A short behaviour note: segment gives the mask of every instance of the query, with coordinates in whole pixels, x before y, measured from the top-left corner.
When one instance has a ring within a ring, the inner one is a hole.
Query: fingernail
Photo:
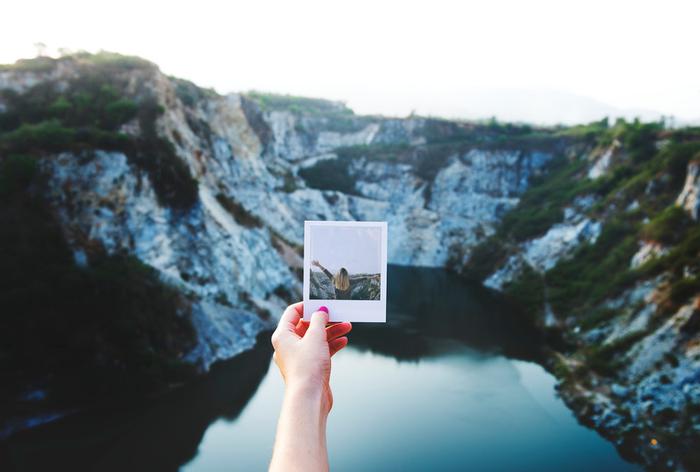
[[[319,311],[323,311],[328,314],[329,312],[328,308],[325,306],[321,306],[319,309]]]

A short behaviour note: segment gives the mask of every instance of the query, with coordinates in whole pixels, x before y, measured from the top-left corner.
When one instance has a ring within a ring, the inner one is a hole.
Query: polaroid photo
[[[327,221],[304,221],[304,262],[303,287],[304,320],[310,319],[311,314],[324,305],[329,309],[329,321],[374,322],[386,322],[387,274],[387,222]]]

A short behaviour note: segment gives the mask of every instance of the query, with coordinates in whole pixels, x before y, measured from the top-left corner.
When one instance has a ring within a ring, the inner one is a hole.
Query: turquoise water
[[[350,337],[350,346],[333,358],[332,385],[335,401],[328,423],[328,446],[332,471],[440,471],[463,470],[486,471],[623,471],[640,469],[622,460],[611,444],[579,423],[555,393],[555,379],[537,364],[541,340],[519,311],[488,291],[465,283],[443,271],[391,267],[389,273],[389,322],[385,325],[357,325]],[[266,470],[273,443],[275,427],[283,393],[282,380],[273,364],[267,334],[262,335],[259,347],[235,359],[217,366],[210,375],[169,395],[134,405],[89,411],[21,435],[4,446],[10,470],[120,470],[247,471]]]
[[[338,355],[334,362],[332,383],[335,403],[328,425],[328,447],[332,469],[339,471],[364,470],[474,470],[478,471],[533,470],[638,470],[620,459],[613,447],[594,432],[578,424],[571,413],[555,395],[553,377],[531,362],[511,360],[502,356],[486,356],[465,347],[446,343],[445,352],[435,357],[414,362],[401,362],[386,356],[349,349]],[[271,368],[252,400],[236,420],[218,420],[208,428],[199,447],[197,456],[183,467],[185,471],[225,471],[234,464],[242,470],[264,470],[269,459],[276,421],[275,414],[281,402],[282,383],[276,371]]]
[[[335,402],[328,424],[328,448],[332,471],[423,471],[428,470],[531,471],[622,471],[639,469],[621,459],[612,445],[591,430],[580,425],[555,392],[555,379],[537,364],[539,337],[524,321],[520,313],[489,292],[467,284],[442,271],[393,267],[389,274],[389,322],[387,326],[357,325],[349,347],[334,358],[331,379]],[[252,399],[236,420],[219,419],[208,428],[193,459],[182,468],[188,472],[230,470],[231,463],[243,470],[264,470],[269,460],[277,413],[282,400],[283,384],[273,364]]]

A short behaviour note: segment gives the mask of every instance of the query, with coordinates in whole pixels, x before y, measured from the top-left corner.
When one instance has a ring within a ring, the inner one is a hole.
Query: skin
[[[328,313],[321,311],[314,312],[309,323],[303,320],[303,303],[299,302],[289,306],[285,310],[271,339],[275,351],[273,357],[285,382],[285,393],[277,428],[276,438],[269,470],[274,472],[291,471],[325,471],[329,469],[326,441],[326,428],[327,418],[334,402],[330,386],[331,357],[347,345],[348,341],[347,335],[353,326],[348,322],[328,324]]]

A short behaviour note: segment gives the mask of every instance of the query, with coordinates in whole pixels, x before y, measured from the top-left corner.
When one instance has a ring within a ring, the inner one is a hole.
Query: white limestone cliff
[[[675,203],[688,211],[691,216],[694,220],[698,220],[700,217],[700,162],[694,161],[688,164],[686,180],[684,186]]]
[[[395,119],[349,115],[341,128],[324,117],[306,115],[287,110],[261,110],[247,97],[237,94],[197,93],[197,100],[183,101],[178,94],[177,80],[163,75],[155,66],[115,72],[126,76],[128,92],[137,98],[153,95],[165,111],[156,122],[158,135],[169,140],[197,183],[197,198],[193,207],[177,211],[160,204],[148,175],[135,167],[124,153],[96,150],[91,157],[70,153],[48,156],[40,163],[48,183],[47,198],[58,217],[79,264],[89,264],[86,247],[98,243],[109,253],[128,252],[156,269],[167,282],[178,287],[193,300],[193,320],[200,344],[187,357],[204,368],[251,346],[258,331],[270,327],[289,299],[301,296],[301,284],[293,271],[298,267],[305,219],[340,220],[384,220],[389,222],[389,263],[436,267],[445,266],[452,256],[465,260],[471,248],[492,232],[504,213],[515,206],[532,176],[540,172],[553,155],[541,151],[476,147],[454,152],[434,169],[434,176],[425,177],[412,164],[360,156],[352,162],[348,173],[356,190],[353,194],[310,188],[298,173],[301,168],[314,166],[320,159],[338,159],[337,149],[350,146],[383,145],[420,146],[426,143],[426,118]],[[21,93],[43,80],[65,83],[80,71],[59,60],[59,66],[44,72],[0,71],[0,87],[10,87]],[[136,120],[121,127],[123,132],[138,136],[141,128]],[[253,221],[241,221],[236,211],[245,213]]]

